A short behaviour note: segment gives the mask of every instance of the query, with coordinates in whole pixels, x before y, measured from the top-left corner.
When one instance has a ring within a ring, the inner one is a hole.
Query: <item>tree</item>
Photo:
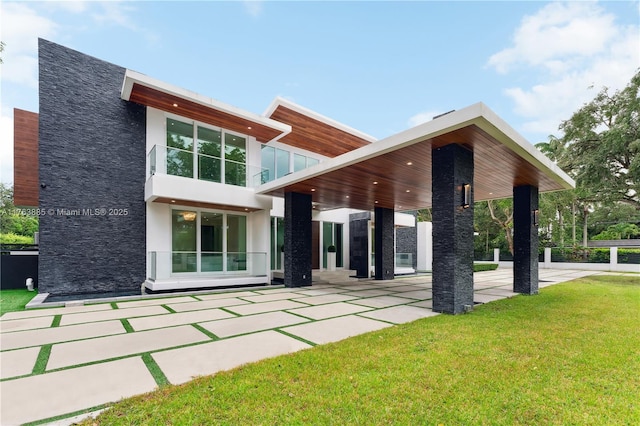
[[[625,239],[636,238],[640,237],[640,227],[634,224],[624,223],[618,223],[610,226],[605,230],[598,234],[593,237],[594,240],[616,240]]]
[[[513,199],[503,199],[501,200],[490,200],[486,202],[492,219],[500,228],[504,232],[504,236],[510,253],[514,255],[513,230]]]
[[[38,231],[39,224],[37,216],[28,215],[29,211],[16,208],[13,203],[13,187],[0,182],[0,234],[5,235],[11,234],[30,237],[33,237],[34,233]]]
[[[603,202],[621,202],[633,206],[636,210],[640,210],[640,70],[623,90],[610,94],[608,88],[603,88],[592,101],[586,104],[560,125],[564,135],[556,148],[558,164],[575,176],[577,187],[585,193],[581,197],[584,201]]]

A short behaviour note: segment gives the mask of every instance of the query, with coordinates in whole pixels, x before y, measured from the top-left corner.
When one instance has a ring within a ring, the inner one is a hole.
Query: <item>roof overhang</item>
[[[260,142],[266,143],[279,138],[291,132],[291,126],[266,117],[248,112],[216,100],[160,81],[131,70],[126,70],[120,98],[155,108],[243,134],[253,136]]]
[[[478,201],[511,197],[515,186],[528,185],[538,187],[540,192],[557,191],[575,187],[575,182],[555,164],[482,103],[477,103],[389,137],[325,161],[317,165],[256,187],[256,193],[282,197],[286,191],[311,194],[315,208],[323,210],[345,207],[364,210],[370,210],[377,206],[401,211],[432,207],[431,150],[450,144],[459,144],[474,152],[474,200]]]
[[[276,97],[263,115],[291,126],[292,131],[277,140],[283,143],[331,158],[370,144],[378,140],[374,137],[327,117],[280,97]]]

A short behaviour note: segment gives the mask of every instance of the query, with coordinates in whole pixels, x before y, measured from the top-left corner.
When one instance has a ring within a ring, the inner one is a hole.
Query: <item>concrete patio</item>
[[[181,295],[79,306],[32,310],[4,314],[0,319],[0,361],[1,425],[10,425],[76,415],[89,410],[98,409],[113,401],[153,390],[165,379],[172,384],[184,383],[196,376],[208,375],[262,359],[289,353],[437,314],[431,310],[431,275],[401,277],[387,281],[362,280],[355,282],[315,284],[311,287],[287,288],[279,287]],[[510,268],[474,274],[474,302],[485,303],[513,296],[513,272]],[[596,273],[591,271],[540,269],[540,288]],[[151,372],[159,369],[165,378]],[[55,424],[69,424],[68,419]]]

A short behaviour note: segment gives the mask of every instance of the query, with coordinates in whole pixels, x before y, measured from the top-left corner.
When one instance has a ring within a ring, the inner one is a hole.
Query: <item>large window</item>
[[[222,166],[221,162],[222,144],[221,131],[202,127],[198,127],[198,175],[199,179],[217,182],[221,182],[221,174]]]
[[[187,177],[239,186],[246,186],[246,168],[247,146],[245,137],[225,130],[206,127],[190,122],[185,122],[167,117],[167,173],[173,175]],[[197,135],[197,140],[194,144],[194,134]]]
[[[192,272],[229,273],[247,270],[247,217],[242,215],[213,212],[202,212],[174,209],[172,213],[172,273]]]
[[[264,171],[263,183],[282,177],[292,172],[299,171],[312,166],[318,164],[320,160],[296,153],[292,153],[286,150],[269,146],[262,146],[262,167]]]
[[[170,119],[167,119],[167,173],[173,175],[187,177],[193,177],[193,125]]]

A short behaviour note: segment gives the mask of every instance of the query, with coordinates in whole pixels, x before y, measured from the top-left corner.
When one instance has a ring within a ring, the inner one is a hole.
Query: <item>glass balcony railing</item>
[[[197,278],[212,277],[267,276],[267,254],[263,252],[214,252],[152,251],[148,253],[150,269],[149,278],[153,280],[159,280],[187,276]]]
[[[413,266],[413,254],[411,253],[395,253],[395,267],[398,268],[412,268]]]
[[[413,253],[395,253],[395,268],[413,268]],[[375,253],[371,253],[371,264],[373,268],[375,265]]]
[[[237,161],[181,149],[162,145],[155,145],[147,155],[149,168],[147,178],[157,174],[164,174],[185,177],[214,182],[245,187],[254,187],[269,181],[269,173],[268,169],[256,166],[251,166],[241,161]]]

